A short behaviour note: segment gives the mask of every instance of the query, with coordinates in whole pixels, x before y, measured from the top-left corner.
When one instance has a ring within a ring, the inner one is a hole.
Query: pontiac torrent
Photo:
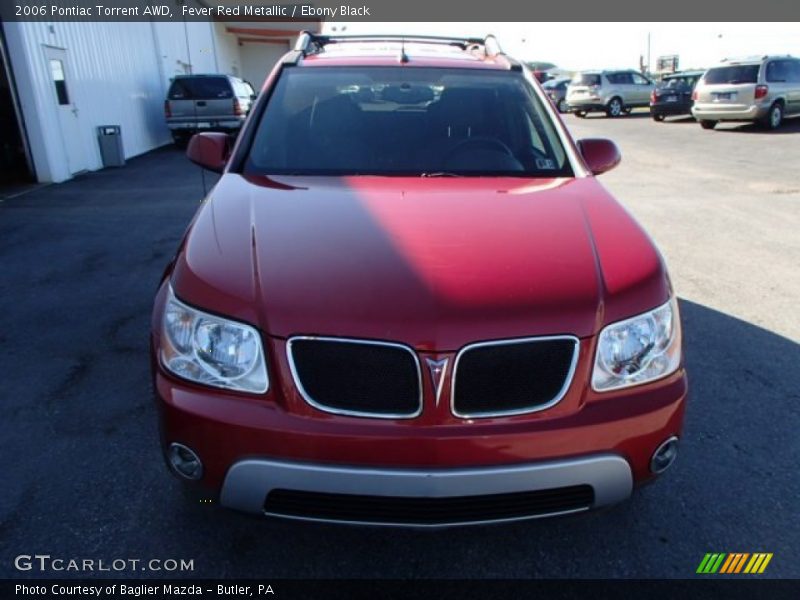
[[[224,133],[202,132],[191,139],[188,158],[222,175],[197,212],[157,290],[152,321],[151,362],[165,458],[173,473],[231,508],[262,515],[337,522],[430,527],[506,521],[574,513],[622,502],[639,486],[666,470],[676,458],[687,392],[677,301],[662,258],[649,237],[595,177],[621,160],[615,144],[602,138],[573,141],[539,84],[489,36],[484,39],[329,37],[305,33],[269,76],[234,147]]]

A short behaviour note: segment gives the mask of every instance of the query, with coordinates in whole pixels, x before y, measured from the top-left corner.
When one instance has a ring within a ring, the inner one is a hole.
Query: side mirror
[[[251,101],[255,101],[257,99],[258,95],[255,93],[254,93],[250,95],[250,97]]]
[[[189,160],[202,167],[214,172],[221,173],[226,165],[230,152],[230,139],[228,135],[224,133],[214,132],[202,132],[194,135],[190,141],[187,150],[187,156]]]
[[[615,143],[608,139],[596,138],[589,138],[578,141],[578,147],[586,165],[595,176],[606,172],[617,166],[621,160],[621,155]]]

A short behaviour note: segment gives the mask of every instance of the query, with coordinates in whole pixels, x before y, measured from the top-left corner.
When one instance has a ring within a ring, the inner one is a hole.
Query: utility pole
[[[651,35],[648,31],[647,40],[647,76],[652,72],[651,63]]]

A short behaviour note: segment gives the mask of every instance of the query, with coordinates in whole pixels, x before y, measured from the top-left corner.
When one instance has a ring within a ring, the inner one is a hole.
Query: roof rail
[[[289,62],[296,62],[302,56],[318,53],[326,46],[332,44],[366,42],[398,42],[448,45],[457,47],[463,50],[478,49],[482,50],[487,57],[504,57],[508,63],[511,69],[520,70],[521,66],[518,62],[507,57],[501,48],[495,36],[490,34],[484,38],[470,37],[457,37],[391,34],[385,35],[327,35],[317,34],[307,31],[302,31],[298,36],[293,53],[289,58]]]

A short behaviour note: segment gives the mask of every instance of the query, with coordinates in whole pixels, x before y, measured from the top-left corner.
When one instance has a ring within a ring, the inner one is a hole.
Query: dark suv
[[[652,118],[656,121],[663,121],[666,116],[690,115],[693,104],[692,94],[696,84],[705,71],[684,71],[666,75],[653,91],[650,98],[650,110]]]

